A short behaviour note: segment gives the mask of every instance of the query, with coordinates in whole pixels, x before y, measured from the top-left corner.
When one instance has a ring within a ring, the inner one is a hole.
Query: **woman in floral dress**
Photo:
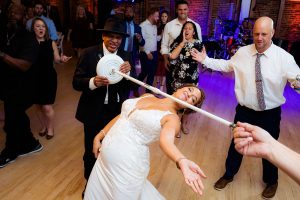
[[[183,26],[180,34],[174,41],[171,45],[170,62],[171,68],[174,68],[172,76],[173,79],[172,84],[172,88],[175,92],[177,88],[187,83],[191,83],[197,85],[198,85],[199,74],[199,70],[198,63],[193,60],[190,52],[194,48],[201,52],[203,46],[201,42],[198,38],[198,35],[195,24],[193,22],[187,21]]]
[[[198,63],[193,60],[191,54],[192,49],[194,48],[201,52],[202,50],[202,44],[198,37],[197,29],[194,23],[188,20],[183,26],[180,34],[174,41],[171,45],[171,53],[169,54],[170,64],[170,68],[173,69],[171,86],[173,91],[171,92],[175,91],[183,85],[187,84],[193,84],[198,86],[199,74],[199,70]],[[184,113],[181,113],[181,130],[182,132],[186,134],[189,132],[184,125],[188,122],[185,120]],[[175,137],[181,138],[181,132],[180,132]]]

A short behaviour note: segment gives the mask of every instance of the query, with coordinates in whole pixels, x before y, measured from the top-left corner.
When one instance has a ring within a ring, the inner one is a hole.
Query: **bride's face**
[[[188,103],[192,105],[195,105],[200,101],[201,97],[201,93],[199,89],[195,87],[185,87],[178,89],[174,94],[177,98]]]

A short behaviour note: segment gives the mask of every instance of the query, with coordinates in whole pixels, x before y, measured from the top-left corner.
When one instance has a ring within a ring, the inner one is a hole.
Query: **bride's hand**
[[[201,179],[204,178],[206,178],[206,176],[199,166],[192,161],[187,159],[183,159],[179,161],[179,165],[184,177],[186,184],[190,186],[196,193],[201,195],[203,194],[204,186]]]
[[[93,153],[94,153],[96,160],[98,158],[99,152],[101,145],[100,139],[97,137],[101,134],[99,134],[94,138],[93,145]]]

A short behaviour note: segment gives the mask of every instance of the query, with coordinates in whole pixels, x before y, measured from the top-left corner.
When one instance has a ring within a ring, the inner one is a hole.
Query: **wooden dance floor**
[[[83,127],[74,117],[80,93],[73,90],[71,82],[76,62],[75,57],[67,64],[60,64],[56,66],[58,74],[58,85],[57,98],[54,108],[56,113],[55,124],[55,137],[51,140],[47,140],[38,136],[39,126],[38,120],[34,107],[28,110],[34,135],[44,146],[44,150],[38,153],[18,159],[0,170],[0,200],[80,200],[85,183],[83,176]],[[203,196],[199,197],[185,184],[181,173],[176,167],[162,152],[157,142],[151,145],[151,167],[149,178],[155,187],[169,200],[191,200],[195,199],[212,200],[246,200],[261,199],[260,195],[264,187],[262,179],[262,172],[261,159],[245,157],[241,167],[233,182],[224,191],[216,191],[213,187],[214,182],[223,174],[225,161],[232,135],[229,128],[198,113],[189,116],[187,126],[190,132],[187,136],[183,134],[181,139],[176,139],[176,143],[181,151],[189,158],[197,162],[208,177],[204,182],[205,188]],[[233,75],[206,72],[200,74],[200,85],[205,91],[207,97],[203,109],[228,120],[232,122],[235,112],[236,102],[233,89],[234,83]],[[300,96],[288,87],[285,90],[286,103],[282,108],[282,116],[280,141],[294,150],[300,153],[300,138],[299,134],[300,124]],[[300,186],[281,171],[279,171],[279,186],[274,200],[298,200],[300,196]],[[3,129],[3,121],[0,121],[0,149],[4,149],[5,135]],[[3,106],[1,101],[0,105],[1,111]]]

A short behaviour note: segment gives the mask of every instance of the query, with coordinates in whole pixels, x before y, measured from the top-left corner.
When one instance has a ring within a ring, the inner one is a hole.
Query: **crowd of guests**
[[[36,1],[33,6],[33,17],[29,19],[25,17],[26,15],[25,11],[29,11],[31,9],[25,9],[23,5],[16,2],[9,3],[6,11],[1,19],[0,43],[1,57],[1,84],[0,97],[4,104],[3,118],[5,119],[4,129],[6,133],[6,141],[5,146],[0,155],[0,167],[3,167],[12,162],[18,157],[41,151],[43,147],[38,140],[34,138],[30,126],[30,120],[25,111],[35,104],[38,115],[41,123],[40,128],[39,135],[51,140],[54,136],[54,110],[52,106],[55,102],[57,86],[57,75],[54,67],[54,63],[67,62],[70,58],[59,52],[56,41],[58,40],[57,30],[53,20],[48,17],[50,14],[50,7],[42,2]],[[43,12],[47,9],[48,13]]]
[[[204,187],[201,179],[206,177],[198,165],[185,157],[174,144],[174,137],[180,133],[181,116],[189,113],[185,107],[168,99],[163,99],[147,94],[133,101],[128,101],[132,90],[134,96],[139,97],[139,86],[125,79],[115,84],[109,84],[109,78],[96,74],[96,67],[99,60],[106,55],[113,54],[120,56],[124,61],[119,70],[151,85],[157,82],[157,86],[163,90],[165,85],[167,93],[191,104],[201,106],[205,96],[203,91],[198,88],[200,63],[211,69],[226,72],[235,72],[235,91],[238,103],[234,121],[237,125],[225,165],[226,169],[225,173],[215,184],[215,190],[222,190],[232,181],[242,162],[242,155],[256,155],[255,142],[278,139],[281,116],[281,106],[285,101],[283,94],[284,87],[288,81],[294,89],[299,92],[299,82],[300,70],[291,54],[271,43],[274,32],[272,19],[263,16],[255,22],[253,29],[253,43],[243,47],[229,60],[220,60],[209,58],[203,45],[200,25],[188,17],[189,7],[187,1],[178,1],[176,5],[177,17],[171,21],[167,11],[156,8],[149,9],[146,19],[139,25],[134,21],[135,9],[133,5],[126,5],[122,17],[117,16],[113,9],[105,22],[103,29],[99,29],[101,37],[101,42],[93,46],[94,20],[84,6],[77,5],[76,16],[67,34],[67,39],[72,42],[72,47],[78,60],[72,82],[74,89],[82,92],[76,112],[76,118],[83,123],[84,133],[84,177],[88,182],[84,199],[95,199],[96,195],[108,199],[122,198],[133,199],[140,197],[149,198],[147,192],[151,191],[152,199],[164,199],[146,179],[148,174],[149,166],[148,144],[158,139],[163,150],[182,172],[186,182],[197,194],[202,194]],[[5,122],[4,129],[7,135],[5,146],[0,155],[0,169],[19,157],[40,151],[44,148],[31,132],[29,118],[25,111],[35,103],[40,114],[41,124],[40,136],[49,139],[54,138],[54,111],[52,106],[55,101],[57,86],[57,76],[53,63],[67,62],[71,57],[65,56],[57,47],[58,33],[62,28],[58,18],[50,15],[51,6],[37,1],[32,9],[25,9],[21,4],[12,3],[8,8],[7,17],[0,24],[0,98],[4,103]],[[299,177],[294,169],[290,169],[276,159],[270,158],[269,152],[261,151],[263,159],[263,177],[266,187],[262,194],[263,198],[271,198],[275,195],[278,184],[278,167],[283,167],[285,171],[299,182]],[[292,154],[292,159],[299,159],[298,155],[276,144],[283,151]],[[121,132],[137,143],[123,141]],[[268,133],[257,127],[237,122],[249,122],[265,129]],[[125,162],[121,158],[125,151],[129,156]],[[136,64],[141,62],[141,70],[139,75]],[[139,121],[147,118],[152,120],[145,124]],[[157,111],[146,116],[142,111]],[[142,163],[133,168],[131,163]],[[260,133],[271,136],[261,138]],[[99,183],[100,178],[108,181]],[[134,154],[137,151],[145,153]],[[120,181],[119,176],[125,179]],[[134,179],[135,185],[131,184]]]

